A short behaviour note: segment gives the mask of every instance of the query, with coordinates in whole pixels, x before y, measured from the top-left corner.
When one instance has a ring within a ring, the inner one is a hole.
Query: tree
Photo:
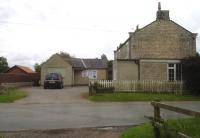
[[[0,73],[2,73],[9,69],[7,59],[6,58],[2,56],[1,58],[0,56]]]
[[[35,71],[35,72],[40,73],[41,71],[41,64],[35,63],[34,67]]]
[[[70,58],[71,57],[69,53],[61,51],[59,54],[61,54],[59,55],[66,58]]]
[[[200,56],[198,54],[194,57],[191,57],[183,60],[182,62],[183,76],[184,83],[186,88],[191,94],[196,95],[200,95]]]

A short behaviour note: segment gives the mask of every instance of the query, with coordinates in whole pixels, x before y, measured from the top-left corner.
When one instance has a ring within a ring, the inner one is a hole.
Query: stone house
[[[113,72],[113,79],[116,80],[165,80],[174,81],[182,79],[182,71],[180,61],[184,58],[192,56],[195,56],[196,52],[196,38],[197,34],[189,31],[181,26],[170,19],[168,10],[161,10],[161,6],[159,2],[158,6],[158,10],[156,16],[156,20],[141,29],[137,26],[136,32],[129,32],[129,38],[114,51]]]
[[[41,80],[42,86],[47,73],[60,73],[62,76],[64,81],[64,85],[66,86],[81,85],[88,85],[90,79],[107,79],[107,59],[105,55],[102,55],[101,59],[96,58],[92,59],[85,59],[68,57],[58,54],[54,54],[44,63],[41,66]]]

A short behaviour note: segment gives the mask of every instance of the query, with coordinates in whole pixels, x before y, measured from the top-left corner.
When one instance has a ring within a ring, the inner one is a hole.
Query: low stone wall
[[[6,87],[18,87],[31,86],[33,85],[33,82],[17,82],[13,83],[1,83],[1,86]]]

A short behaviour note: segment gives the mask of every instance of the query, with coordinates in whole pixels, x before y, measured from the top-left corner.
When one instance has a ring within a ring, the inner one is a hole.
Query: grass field
[[[19,89],[13,88],[7,88],[5,89],[1,89],[0,92],[1,93],[0,96],[0,103],[7,103],[14,102],[16,100],[23,98],[27,96],[27,93],[26,92]]]
[[[150,93],[152,94],[146,93],[123,93],[118,92],[116,93],[104,93],[98,94],[91,96],[87,97],[90,99],[88,100],[99,102],[121,102],[138,101],[150,101],[159,99],[161,101],[200,101],[200,96],[183,95],[165,94],[156,94]]]
[[[185,134],[193,138],[200,138],[200,119],[198,118],[189,118],[185,119],[169,120],[166,122],[166,126],[171,130],[167,132],[169,133],[164,133],[164,132],[162,129],[161,138],[177,138],[175,129],[176,130]],[[149,123],[145,123],[147,124],[138,125],[140,126],[133,127],[129,129],[122,134],[121,138],[154,138],[153,128],[151,124]],[[172,131],[171,129],[172,127]]]

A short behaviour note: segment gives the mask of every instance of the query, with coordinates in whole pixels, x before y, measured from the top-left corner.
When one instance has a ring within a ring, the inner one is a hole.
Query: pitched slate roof
[[[77,68],[92,69],[98,69],[107,68],[107,61],[106,61],[102,59],[94,58],[96,59],[86,59],[76,58],[72,58],[61,56],[63,59],[71,64],[73,68]]]
[[[71,61],[72,67],[79,68],[85,68],[83,63],[81,59],[79,58],[71,58]]]
[[[107,68],[107,62],[101,59],[82,59],[85,64],[86,68]]]

